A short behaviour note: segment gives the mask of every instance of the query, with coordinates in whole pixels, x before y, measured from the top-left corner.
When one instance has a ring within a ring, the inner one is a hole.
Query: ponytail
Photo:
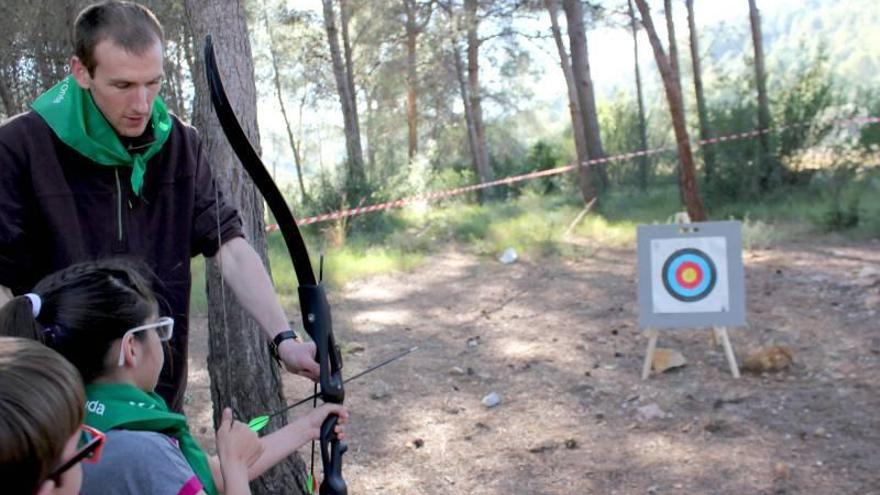
[[[48,276],[34,287],[33,294],[16,297],[0,309],[0,335],[23,337],[43,343],[59,352],[79,370],[86,384],[105,374],[106,355],[115,340],[121,338],[128,329],[140,325],[158,311],[158,304],[143,273],[150,273],[143,264],[117,259],[78,263]]]
[[[51,343],[47,341],[43,326],[39,323],[38,318],[34,316],[34,305],[32,300],[26,295],[22,295],[14,298],[7,302],[0,310],[0,335],[10,337],[19,337],[37,341],[45,344],[51,347]]]

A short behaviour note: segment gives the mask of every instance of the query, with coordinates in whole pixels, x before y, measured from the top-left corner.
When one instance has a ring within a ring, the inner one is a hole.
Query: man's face
[[[135,137],[142,135],[150,119],[154,100],[160,90],[164,76],[163,63],[163,51],[160,43],[156,41],[153,46],[138,56],[128,51],[106,38],[96,45],[94,51],[95,68],[92,76],[77,57],[73,57],[71,64],[72,72],[80,87],[90,91],[97,106],[111,125],[120,136]]]

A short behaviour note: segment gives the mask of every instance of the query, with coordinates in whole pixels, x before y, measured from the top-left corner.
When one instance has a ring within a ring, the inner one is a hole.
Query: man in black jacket
[[[267,337],[275,342],[280,358],[288,370],[315,380],[319,374],[313,343],[300,343],[288,326],[288,321],[259,256],[243,237],[241,218],[216,189],[197,131],[170,114],[158,94],[163,82],[164,33],[151,11],[133,3],[114,0],[86,7],[75,22],[75,55],[70,59],[71,74],[37,99],[30,110],[0,124],[0,304],[27,291],[44,276],[79,261],[115,256],[133,257],[146,262],[156,275],[154,287],[176,324],[171,355],[157,390],[175,410],[181,410],[187,370],[187,329],[191,283],[190,258],[199,254],[218,258],[222,275],[244,308],[257,320]]]

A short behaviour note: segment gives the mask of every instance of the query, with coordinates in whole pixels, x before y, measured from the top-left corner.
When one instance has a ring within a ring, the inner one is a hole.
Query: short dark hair
[[[83,422],[85,411],[85,399],[83,385],[78,371],[58,353],[35,341],[20,338],[0,337],[0,478],[9,493],[33,493],[59,464],[66,444]]]
[[[109,0],[93,4],[81,11],[74,22],[73,43],[76,55],[93,77],[97,63],[94,57],[94,49],[101,41],[108,39],[131,53],[139,55],[151,48],[157,41],[164,47],[164,30],[154,14],[147,8],[133,2],[117,0]]]
[[[112,344],[123,336],[128,329],[141,325],[149,318],[158,313],[158,302],[147,281],[149,270],[144,264],[122,259],[107,259],[79,263],[54,273],[41,280],[32,291],[41,298],[41,308],[37,317],[33,316],[31,299],[24,296],[13,298],[0,311],[0,335],[28,338],[42,342],[57,351],[74,365],[87,385],[106,373],[107,354]],[[135,338],[144,338],[142,333]]]

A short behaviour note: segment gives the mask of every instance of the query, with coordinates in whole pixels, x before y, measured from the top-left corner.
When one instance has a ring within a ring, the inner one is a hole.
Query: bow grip
[[[320,438],[320,447],[323,465],[325,470],[324,477],[319,489],[319,495],[347,495],[347,486],[342,476],[342,456],[347,450],[347,446],[344,442],[340,442],[335,433],[335,428],[338,422],[338,415],[332,414],[327,417],[321,425]]]
[[[332,324],[329,304],[323,286],[318,285],[300,285],[298,291],[304,327],[316,345],[317,351],[316,359],[320,368],[321,399],[325,402],[341,404],[344,400],[344,389],[340,371],[343,365],[341,355],[332,331]]]

